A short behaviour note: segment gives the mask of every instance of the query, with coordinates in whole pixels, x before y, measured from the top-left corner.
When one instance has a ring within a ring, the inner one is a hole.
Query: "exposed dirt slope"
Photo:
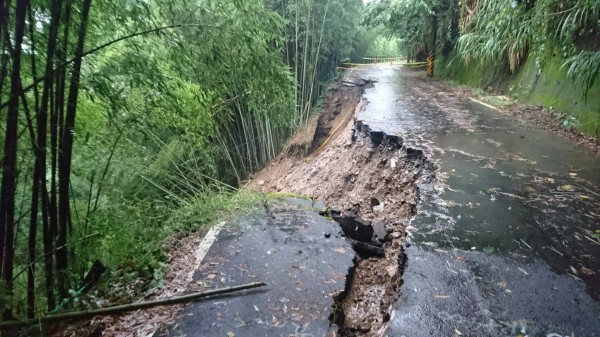
[[[291,139],[283,152],[282,156],[289,156],[301,158],[306,156],[312,153],[316,150],[331,136],[330,141],[335,137],[340,134],[346,124],[352,119],[354,110],[359,103],[365,88],[372,84],[366,81],[349,82],[343,83],[337,83],[330,86],[325,94],[323,98],[323,105],[319,112],[310,119],[305,127],[298,131]]]
[[[332,320],[340,326],[340,334],[348,336],[381,336],[385,334],[391,313],[391,305],[398,296],[402,270],[402,247],[406,225],[415,213],[419,194],[419,183],[429,181],[435,166],[427,160],[421,151],[404,148],[402,139],[379,132],[373,132],[361,122],[354,120],[340,126],[339,134],[334,137],[318,152],[304,158],[282,155],[257,175],[249,185],[250,189],[266,192],[281,192],[302,194],[326,202],[332,209],[329,214],[341,224],[344,232],[356,249],[355,267],[349,271],[345,292],[338,295]],[[325,106],[341,107],[339,112],[324,110],[321,115],[321,121],[328,121],[327,115],[347,115],[361,109],[365,103],[354,98],[361,92],[346,90],[342,88],[326,96],[329,101]],[[355,101],[359,103],[347,104]]]

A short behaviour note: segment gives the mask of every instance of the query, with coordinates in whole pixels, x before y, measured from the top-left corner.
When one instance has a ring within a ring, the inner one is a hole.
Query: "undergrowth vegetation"
[[[536,1],[499,1],[483,0],[464,3],[465,9],[472,16],[464,22],[463,33],[457,41],[458,52],[465,64],[475,60],[482,64],[506,64],[512,73],[517,71],[525,58],[534,56],[538,69],[542,70],[544,54],[548,48],[554,53],[560,53],[565,59],[562,67],[568,67],[568,76],[581,85],[586,96],[587,90],[593,86],[600,70],[600,46],[597,41],[600,36],[600,2],[589,0],[556,1],[552,0]]]
[[[236,0],[177,1],[79,0],[20,1],[1,1],[0,43],[0,111],[5,122],[0,128],[3,135],[0,234],[0,310],[6,318],[34,317],[57,309],[66,310],[86,301],[71,298],[87,290],[86,275],[97,259],[110,269],[103,278],[109,285],[117,276],[141,280],[143,289],[150,289],[161,280],[166,264],[164,240],[191,232],[216,219],[229,216],[242,207],[265,197],[238,191],[246,177],[274,158],[290,135],[307,120],[327,81],[338,76],[336,68],[342,60],[359,57],[372,44],[364,27],[357,26],[363,5],[361,0],[305,0],[283,1]],[[129,300],[129,294],[119,294],[116,288],[107,296]]]

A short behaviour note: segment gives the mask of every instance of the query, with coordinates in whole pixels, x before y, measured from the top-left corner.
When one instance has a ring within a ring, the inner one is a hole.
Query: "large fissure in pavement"
[[[349,270],[344,291],[334,296],[336,301],[332,310],[331,321],[339,326],[339,336],[383,336],[393,314],[391,307],[399,295],[405,258],[403,252],[406,229],[416,212],[421,187],[433,184],[436,167],[422,151],[408,147],[400,137],[373,130],[362,121],[355,119],[353,123],[342,124],[336,137],[332,137],[327,145],[306,159],[284,154],[256,176],[250,187],[265,192],[282,192],[306,195],[316,200],[321,200],[331,207],[325,213],[339,223],[343,233],[352,244],[356,254],[354,267]],[[343,108],[336,116],[352,115],[368,106],[360,90],[338,86],[325,97]],[[320,114],[326,116],[332,112],[325,109]],[[330,118],[320,118],[320,123]]]
[[[351,139],[353,144],[352,159],[362,158],[364,169],[357,174],[351,173],[343,178],[347,181],[347,188],[360,190],[364,201],[353,204],[345,210],[332,209],[327,212],[340,225],[343,233],[351,243],[356,253],[353,266],[347,274],[345,290],[341,293],[334,295],[335,302],[330,319],[339,326],[339,335],[344,336],[384,336],[388,328],[388,323],[393,317],[392,304],[398,299],[406,257],[403,252],[407,225],[415,214],[420,192],[420,185],[432,183],[435,167],[427,158],[422,151],[404,147],[402,138],[377,131],[373,131],[361,121],[355,121]],[[359,186],[355,185],[364,179],[368,179],[367,185]],[[372,165],[376,166],[372,171],[368,168]]]

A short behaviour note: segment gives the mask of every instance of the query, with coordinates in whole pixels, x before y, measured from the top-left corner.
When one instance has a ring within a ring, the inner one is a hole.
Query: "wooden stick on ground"
[[[32,325],[38,323],[45,323],[54,322],[71,319],[79,319],[101,315],[106,315],[163,305],[170,305],[204,298],[215,295],[226,294],[249,289],[265,286],[266,284],[262,282],[253,282],[236,286],[211,290],[180,296],[144,302],[121,305],[98,309],[76,312],[58,314],[36,318],[18,321],[10,321],[0,322],[0,330],[11,327],[18,327]]]

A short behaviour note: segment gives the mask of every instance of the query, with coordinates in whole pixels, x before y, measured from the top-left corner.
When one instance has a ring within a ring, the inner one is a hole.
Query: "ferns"
[[[523,6],[511,1],[497,1],[485,0],[480,4],[481,8],[470,9],[470,13],[476,11],[477,13],[466,27],[466,32],[459,38],[457,43],[459,52],[466,64],[474,59],[479,60],[480,65],[491,63],[507,63],[511,72],[515,72],[526,57],[534,36],[534,17]]]
[[[584,97],[587,98],[589,90],[594,84],[597,79],[600,72],[600,52],[586,51],[581,51],[565,61],[563,67],[568,66],[568,76],[576,82],[581,84],[584,91]]]

